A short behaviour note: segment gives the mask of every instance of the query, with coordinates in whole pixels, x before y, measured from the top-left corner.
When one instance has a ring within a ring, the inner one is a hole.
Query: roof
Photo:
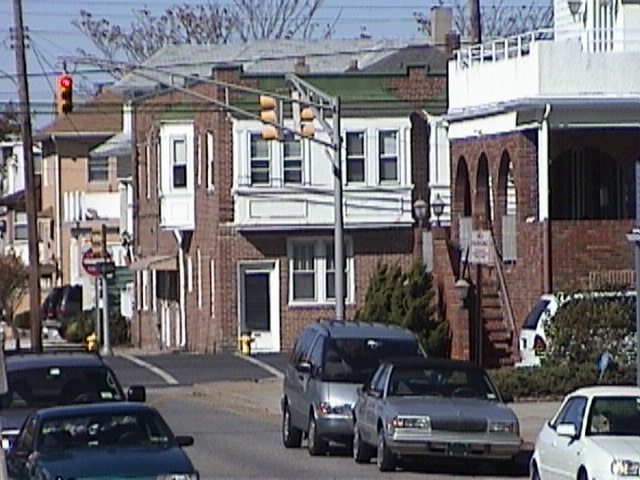
[[[598,396],[635,396],[640,397],[640,388],[636,386],[606,385],[598,385],[596,386],[592,386],[582,387],[570,393],[569,395],[581,395],[589,397]]]
[[[447,75],[448,56],[445,52],[430,45],[422,44],[424,45],[414,45],[392,52],[386,57],[361,70],[368,72],[392,73],[405,71],[410,67],[423,66],[429,73]]]
[[[314,324],[317,328],[324,329],[332,338],[370,338],[379,339],[383,338],[390,339],[416,340],[414,334],[408,330],[393,324],[374,323],[350,321],[321,320]]]
[[[106,365],[101,357],[93,353],[75,352],[28,353],[13,353],[8,350],[6,357],[6,367],[9,372],[13,371],[36,368],[41,368],[57,366],[61,367],[88,366],[102,367]]]
[[[104,88],[99,94],[84,104],[76,104],[73,111],[69,114],[57,116],[52,122],[40,129],[33,135],[38,140],[53,134],[112,134],[122,130],[122,95]]]
[[[132,151],[131,140],[131,133],[122,131],[113,136],[106,141],[90,151],[90,157],[102,157],[121,156],[130,155]]]
[[[296,71],[296,64],[303,58],[311,73],[335,73],[348,71],[356,65],[361,70],[377,64],[386,57],[400,49],[417,43],[404,40],[358,39],[308,41],[304,40],[262,40],[241,44],[207,45],[168,45],[144,62],[141,67],[124,76],[113,88],[118,91],[144,90],[153,88],[158,84],[172,85],[172,78],[168,71],[177,76],[192,75],[209,78],[214,67],[223,65],[227,66],[232,65],[242,66],[245,72],[257,74],[270,74]],[[418,43],[425,47],[427,43]]]
[[[103,413],[116,413],[155,411],[155,408],[139,402],[133,402],[124,401],[120,402],[101,402],[86,404],[79,404],[67,405],[45,408],[39,410],[41,418],[53,418],[61,416],[78,415],[91,415]]]

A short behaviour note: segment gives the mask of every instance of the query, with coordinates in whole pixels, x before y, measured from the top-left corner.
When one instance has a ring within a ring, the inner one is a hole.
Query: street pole
[[[107,274],[107,269],[103,267],[105,266],[108,259],[106,224],[102,224],[101,230],[102,244],[102,264],[103,268],[101,268],[102,296],[102,310],[103,340],[101,344],[102,345],[101,354],[106,356],[111,354],[110,342],[109,321],[108,292],[107,283],[108,283]]]
[[[38,243],[36,197],[31,124],[30,117],[30,105],[27,80],[27,75],[24,40],[24,33],[21,0],[14,0],[14,18],[16,42],[16,68],[18,80],[19,102],[18,114],[20,119],[24,161],[25,205],[28,222],[27,224],[29,255],[29,270],[28,274],[31,339],[31,349],[38,353],[42,351],[42,344],[40,310],[39,247]]]
[[[635,267],[636,301],[636,364],[636,385],[640,388],[640,160],[636,160],[635,165],[635,187],[636,215],[635,226],[631,232],[626,235],[627,241],[634,245]]]
[[[340,98],[332,98],[332,117],[333,123],[332,142],[334,146],[333,164],[334,182],[334,249],[335,281],[335,316],[337,321],[345,321],[345,266],[344,243],[343,208],[342,172],[341,157],[340,108]]]

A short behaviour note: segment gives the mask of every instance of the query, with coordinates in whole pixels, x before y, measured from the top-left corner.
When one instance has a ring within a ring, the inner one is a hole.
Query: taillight
[[[543,338],[538,335],[536,335],[534,339],[534,351],[535,351],[537,355],[543,354],[546,350],[546,343]]]

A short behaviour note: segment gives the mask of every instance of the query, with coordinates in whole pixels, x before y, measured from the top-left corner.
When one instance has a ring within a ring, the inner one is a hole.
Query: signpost
[[[487,230],[473,230],[471,236],[471,242],[469,256],[469,264],[487,265],[492,262],[491,249],[491,233]]]

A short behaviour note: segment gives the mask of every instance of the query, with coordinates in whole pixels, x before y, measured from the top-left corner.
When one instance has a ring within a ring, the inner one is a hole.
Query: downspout
[[[549,202],[549,133],[548,120],[551,110],[551,105],[547,102],[539,128],[538,157],[539,187],[539,219],[543,224],[543,293],[550,293],[552,290],[551,273],[551,236],[550,225]]]
[[[51,136],[55,151],[54,172],[54,190],[55,212],[55,216],[54,220],[55,224],[56,250],[57,267],[56,278],[56,283],[59,287],[62,283],[60,280],[63,268],[62,261],[62,245],[61,210],[61,178],[59,161],[60,163],[60,156],[58,150],[57,141],[54,133]],[[41,181],[41,185],[45,182]]]
[[[185,259],[183,241],[183,237],[180,230],[174,229],[173,232],[178,245],[179,290],[179,321],[176,327],[176,338],[179,339],[179,347],[182,349],[186,348],[186,286],[185,263]]]

